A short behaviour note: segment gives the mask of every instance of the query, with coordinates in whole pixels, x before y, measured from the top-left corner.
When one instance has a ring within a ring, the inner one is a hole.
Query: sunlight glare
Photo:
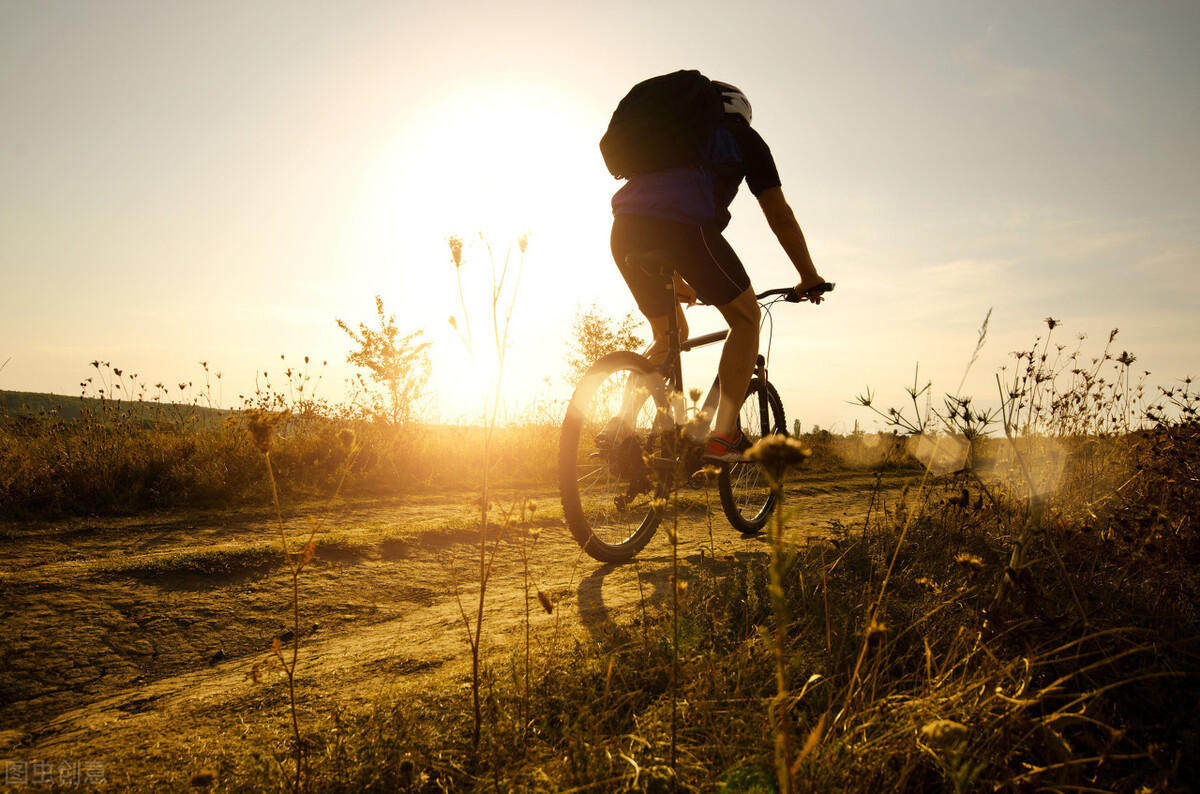
[[[538,85],[488,85],[453,94],[438,102],[412,108],[388,147],[375,156],[365,187],[363,217],[369,235],[394,267],[377,273],[384,292],[403,292],[405,326],[425,328],[434,344],[434,371],[430,383],[442,420],[479,416],[482,394],[496,383],[491,290],[492,269],[502,270],[506,257],[521,268],[514,315],[514,334],[528,333],[528,327],[567,317],[578,296],[564,294],[564,283],[579,285],[591,261],[607,264],[607,199],[613,188],[599,155],[594,121],[568,96]],[[561,340],[543,331],[535,341],[540,350],[534,355],[527,338],[509,341],[523,356],[508,356],[503,382],[506,392],[515,381],[536,383],[557,372]],[[463,239],[462,269],[456,273],[447,244],[450,235]],[[465,349],[466,314],[473,329],[473,356]],[[521,255],[516,242],[523,233],[530,236],[528,255]],[[458,330],[449,327],[448,316],[455,316]],[[504,291],[517,285],[510,276]]]
[[[418,135],[403,142],[403,163],[393,208],[419,222],[420,227],[440,235],[484,233],[491,240],[505,240],[532,229],[571,226],[577,214],[563,197],[577,179],[594,169],[595,141],[548,93],[539,94],[535,87],[525,85],[514,87],[488,87],[450,98],[433,112],[434,118],[420,122]]]

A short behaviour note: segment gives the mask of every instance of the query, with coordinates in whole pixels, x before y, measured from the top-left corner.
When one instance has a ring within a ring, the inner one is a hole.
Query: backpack
[[[619,103],[600,142],[600,149],[608,169],[616,179],[626,179],[634,175],[696,163],[701,160],[701,148],[724,115],[723,96],[713,82],[696,70],[683,70],[651,78],[635,85]]]

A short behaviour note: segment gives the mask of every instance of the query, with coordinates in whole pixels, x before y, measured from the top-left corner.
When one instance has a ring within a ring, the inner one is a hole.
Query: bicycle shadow
[[[641,621],[646,611],[667,604],[671,595],[671,559],[669,554],[640,557],[636,563],[606,563],[581,579],[577,588],[576,600],[581,621],[594,639],[611,636],[619,615],[626,615],[628,620]],[[734,567],[753,561],[763,561],[769,556],[765,548],[761,550],[739,550],[715,560],[705,549],[679,556],[680,577],[686,582],[692,572],[702,566],[715,575],[727,574]]]

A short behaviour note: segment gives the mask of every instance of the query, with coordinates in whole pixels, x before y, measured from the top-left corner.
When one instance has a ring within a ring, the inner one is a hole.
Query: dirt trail
[[[0,763],[103,759],[110,784],[159,758],[204,757],[206,744],[255,734],[254,720],[277,719],[281,698],[280,686],[255,683],[248,672],[266,657],[275,636],[290,647],[290,577],[277,562],[237,555],[278,541],[278,529],[267,513],[229,513],[169,519],[95,520],[13,527],[0,536],[0,751]],[[459,603],[470,604],[478,594],[478,507],[468,494],[442,494],[336,506],[325,528],[350,542],[317,557],[301,578],[301,685],[312,700],[344,707],[371,702],[390,687],[459,685],[468,671],[469,656]],[[601,628],[604,622],[638,606],[641,591],[651,601],[666,594],[671,553],[664,530],[638,556],[639,565],[602,565],[583,555],[563,525],[555,492],[522,494],[537,500],[540,534],[528,557],[532,578],[556,604],[554,615],[546,615],[533,602],[533,624],[542,643]],[[789,500],[802,508],[788,525],[803,535],[825,535],[836,522],[860,528],[876,478],[868,473],[813,474],[796,485]],[[514,535],[502,540],[488,589],[486,644],[494,655],[519,647],[524,624],[524,568]],[[744,538],[726,524],[714,494],[713,536],[717,558],[766,553],[762,538]],[[709,546],[708,521],[698,515],[681,523],[679,552],[686,572]],[[228,572],[191,572],[187,555],[218,549],[243,562]],[[904,480],[887,476],[881,494],[889,499]],[[301,533],[308,520],[300,513],[288,520],[289,532]]]

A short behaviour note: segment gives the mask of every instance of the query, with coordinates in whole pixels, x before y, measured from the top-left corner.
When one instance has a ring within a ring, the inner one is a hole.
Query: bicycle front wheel
[[[650,540],[661,519],[652,502],[668,495],[668,477],[664,477],[664,445],[667,435],[658,429],[671,420],[661,376],[644,357],[628,351],[606,355],[590,368],[574,392],[561,432],[559,455],[560,490],[565,519],[575,539],[590,556],[602,562],[629,561]]]
[[[764,528],[775,506],[776,496],[761,468],[753,462],[739,462],[723,466],[717,482],[724,512],[734,528],[746,534],[756,534]],[[774,386],[757,378],[752,379],[738,414],[738,427],[752,444],[767,435],[786,433],[786,427],[783,406]]]

